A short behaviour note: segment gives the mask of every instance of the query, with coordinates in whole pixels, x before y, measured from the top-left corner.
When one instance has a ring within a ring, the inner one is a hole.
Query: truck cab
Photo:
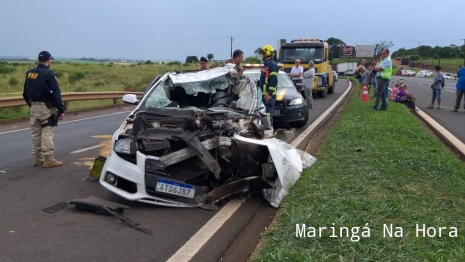
[[[298,59],[301,61],[301,66],[304,67],[304,71],[308,70],[308,62],[313,59],[316,76],[314,81],[313,92],[318,93],[319,97],[326,97],[326,94],[332,94],[334,91],[335,83],[330,62],[332,59],[332,52],[330,52],[328,44],[322,40],[312,38],[314,39],[295,39],[288,43],[280,44],[278,61],[283,64],[283,68],[286,73],[290,74],[291,69],[295,64],[295,60]]]

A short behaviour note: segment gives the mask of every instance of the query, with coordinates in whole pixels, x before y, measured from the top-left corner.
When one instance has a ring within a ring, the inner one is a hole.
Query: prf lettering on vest
[[[28,73],[27,79],[28,78],[33,79],[37,79],[37,78],[39,74],[35,73],[30,73],[32,72]]]

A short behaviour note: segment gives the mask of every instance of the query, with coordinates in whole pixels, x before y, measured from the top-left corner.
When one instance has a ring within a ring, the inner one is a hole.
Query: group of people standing
[[[369,88],[374,87],[375,104],[372,109],[374,110],[378,110],[379,103],[381,102],[381,106],[379,110],[386,110],[389,85],[392,74],[392,61],[389,55],[389,49],[382,49],[379,62],[374,57],[371,63],[367,68],[365,59],[362,60],[360,65],[355,70],[356,74],[358,74],[359,84],[358,94],[361,99],[362,97],[362,93],[365,86]],[[432,84],[430,86],[432,93],[431,103],[425,108],[429,109],[433,109],[436,101],[437,101],[437,109],[441,109],[441,90],[445,87],[445,82],[441,66],[435,66],[435,77]],[[412,112],[416,110],[415,102],[416,100],[415,96],[407,91],[407,86],[401,82],[396,84],[395,88],[391,92],[391,100],[394,102],[404,103]],[[465,67],[461,67],[457,73],[458,81],[456,85],[456,100],[455,105],[451,112],[458,112],[462,98],[464,98],[464,110],[465,108]]]
[[[380,103],[382,104],[379,110],[387,110],[387,99],[389,84],[391,79],[392,73],[392,63],[391,58],[389,54],[389,49],[385,48],[381,50],[380,56],[380,60],[378,62],[374,57],[371,64],[367,69],[365,65],[367,60],[363,59],[360,64],[355,71],[359,75],[359,85],[358,94],[361,99],[362,97],[363,90],[365,86],[369,87],[374,86],[374,95],[376,98],[375,103],[372,110],[377,111]]]
[[[307,108],[311,109],[313,106],[313,99],[312,92],[314,84],[315,76],[314,62],[311,59],[308,64],[308,70],[304,70],[300,63],[300,59],[295,59],[295,66],[291,68],[290,76],[295,85],[299,83],[303,84],[304,88],[304,96],[307,104]]]

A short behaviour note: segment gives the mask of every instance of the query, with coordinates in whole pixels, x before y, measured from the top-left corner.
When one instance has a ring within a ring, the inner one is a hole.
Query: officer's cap
[[[41,51],[38,56],[38,60],[42,62],[48,61],[50,59],[54,60],[54,59],[51,54],[47,51]]]

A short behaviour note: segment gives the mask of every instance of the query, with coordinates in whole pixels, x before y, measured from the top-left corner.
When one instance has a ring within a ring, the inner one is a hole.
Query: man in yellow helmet
[[[258,52],[262,56],[263,62],[263,67],[261,71],[260,82],[259,86],[262,88],[263,102],[265,106],[268,123],[269,127],[273,127],[273,117],[275,101],[278,81],[278,76],[279,68],[277,64],[273,59],[274,53],[274,48],[270,45],[265,45],[259,49]]]

